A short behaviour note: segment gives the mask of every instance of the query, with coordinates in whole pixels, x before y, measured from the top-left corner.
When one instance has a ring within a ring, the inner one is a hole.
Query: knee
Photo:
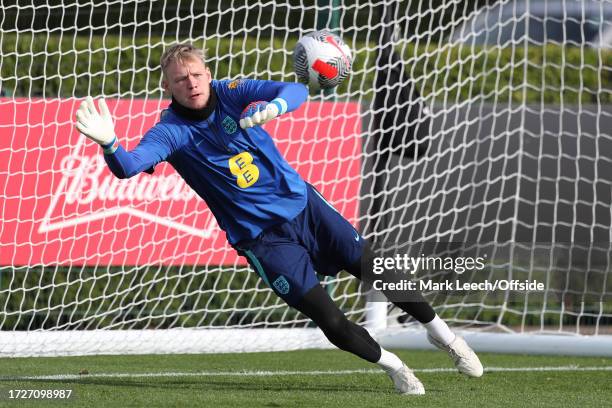
[[[339,348],[344,349],[347,342],[352,333],[351,326],[350,328],[351,322],[343,315],[335,315],[324,320],[319,326],[328,340]]]
[[[326,335],[329,333],[333,335],[334,334],[346,332],[346,328],[349,323],[348,319],[341,313],[334,313],[327,316],[319,323],[319,327],[323,330]]]

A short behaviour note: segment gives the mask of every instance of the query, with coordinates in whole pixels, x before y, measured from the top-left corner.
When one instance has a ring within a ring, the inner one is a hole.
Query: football
[[[351,51],[347,44],[337,35],[327,30],[321,30],[303,36],[296,44],[293,55],[294,65],[294,70],[300,82],[308,85],[312,90],[329,89],[337,86],[349,75],[353,63],[353,59]]]

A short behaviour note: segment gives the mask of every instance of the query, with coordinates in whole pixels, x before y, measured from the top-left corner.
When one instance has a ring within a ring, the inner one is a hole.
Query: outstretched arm
[[[307,88],[302,84],[271,81],[255,80],[247,81],[242,91],[244,100],[250,102],[246,107],[241,116],[240,124],[243,129],[263,124],[285,113],[290,112],[296,109],[307,99],[308,93]]]
[[[156,127],[150,129],[135,149],[129,152],[124,149],[120,144],[114,130],[114,125],[112,117],[104,99],[98,101],[99,113],[91,97],[87,97],[81,104],[76,113],[76,126],[79,132],[102,147],[105,160],[113,174],[119,178],[129,178],[143,171],[151,172],[154,166],[168,157],[173,152],[173,147],[161,130]]]

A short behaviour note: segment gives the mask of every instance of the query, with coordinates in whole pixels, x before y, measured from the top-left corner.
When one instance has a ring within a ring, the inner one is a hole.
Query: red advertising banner
[[[225,233],[219,229],[207,206],[166,163],[157,166],[154,175],[142,174],[126,180],[117,179],[107,168],[99,146],[78,134],[73,125],[75,111],[80,103],[79,99],[24,99],[0,98],[0,265],[122,265],[241,264],[245,263],[226,242]],[[296,111],[265,126],[287,159],[305,179],[315,185],[353,225],[357,221],[360,183],[361,123],[358,103],[309,102]],[[142,134],[157,122],[160,110],[167,106],[168,101],[128,100],[107,100],[115,121],[116,133],[127,150],[136,146]]]

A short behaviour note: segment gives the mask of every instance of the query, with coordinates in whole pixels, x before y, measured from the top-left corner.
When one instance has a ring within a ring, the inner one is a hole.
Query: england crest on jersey
[[[223,128],[226,134],[232,134],[236,132],[237,128],[237,124],[234,119],[233,119],[229,116],[227,116],[223,119],[222,124]]]

